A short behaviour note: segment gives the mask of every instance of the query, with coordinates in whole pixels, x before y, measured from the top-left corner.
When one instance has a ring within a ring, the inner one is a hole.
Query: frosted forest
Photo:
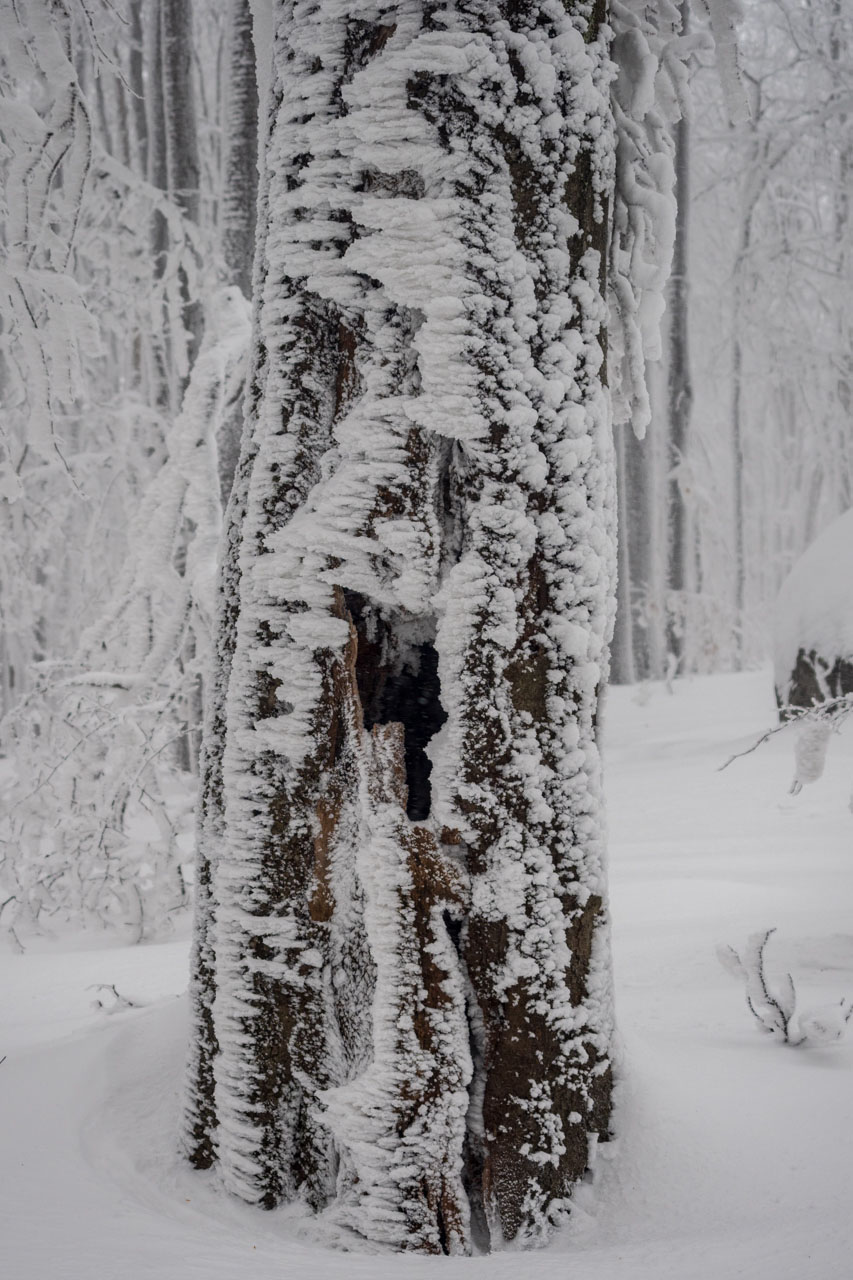
[[[585,1273],[595,1280],[847,1280],[853,1269],[853,795],[853,0],[0,0],[0,1254],[14,1280],[433,1276],[510,1278],[519,1251],[533,1280]]]

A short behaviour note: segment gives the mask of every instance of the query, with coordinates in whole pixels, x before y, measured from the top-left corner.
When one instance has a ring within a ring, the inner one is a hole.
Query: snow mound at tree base
[[[117,948],[0,952],[0,1173],[3,1274],[18,1280],[341,1280],[514,1280],[564,1280],[568,1274],[607,1280],[849,1280],[853,1241],[850,1211],[853,1042],[812,1050],[789,1050],[757,1032],[738,992],[716,961],[714,947],[776,923],[774,962],[793,973],[806,1008],[853,994],[853,877],[845,790],[853,758],[853,730],[841,732],[822,779],[796,800],[786,798],[790,747],[782,735],[720,774],[716,767],[767,725],[773,710],[769,672],[677,682],[673,697],[654,685],[642,705],[631,688],[610,692],[606,753],[610,800],[617,1005],[624,1044],[613,1151],[599,1156],[597,1183],[579,1188],[571,1226],[546,1251],[443,1260],[378,1254],[297,1206],[266,1213],[225,1196],[210,1173],[195,1173],[177,1158],[176,1135],[186,1047],[186,942]],[[133,1003],[110,1014],[92,1008],[102,983]]]

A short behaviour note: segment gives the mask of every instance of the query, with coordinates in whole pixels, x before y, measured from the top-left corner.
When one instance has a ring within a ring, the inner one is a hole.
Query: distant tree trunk
[[[655,572],[655,558],[659,543],[654,507],[655,461],[654,440],[647,435],[642,441],[637,438],[629,422],[616,430],[618,494],[618,572],[617,607],[611,657],[611,678],[614,683],[621,684],[653,678],[661,674],[653,611],[660,591]]]
[[[6,716],[20,700],[26,691],[29,680],[29,665],[36,655],[38,618],[19,609],[20,595],[15,590],[15,582],[4,561],[0,559],[0,719]],[[7,546],[26,548],[23,502],[4,503],[3,535]],[[0,381],[4,372],[0,365]]]
[[[230,282],[239,286],[246,298],[251,297],[258,175],[257,170],[258,94],[252,15],[248,0],[230,0],[226,33],[226,102],[221,211],[222,247]]]
[[[145,17],[145,45],[144,58],[145,72],[146,139],[147,175],[150,184],[163,192],[169,190],[166,155],[162,44],[161,0],[154,0]],[[152,335],[153,367],[151,374],[151,394],[153,403],[160,409],[169,409],[175,416],[180,408],[175,396],[168,317],[164,306],[164,321],[159,331]],[[164,213],[158,209],[153,214],[151,234],[151,249],[155,282],[162,281],[166,272],[169,244],[168,222]]]
[[[614,633],[611,648],[611,681],[616,684],[631,684],[636,680],[634,611],[632,598],[633,574],[631,524],[634,513],[630,512],[630,498],[633,478],[629,471],[628,452],[628,437],[633,435],[631,423],[620,425],[615,431],[617,488],[617,591]]]
[[[151,184],[164,192],[188,221],[198,224],[200,168],[191,58],[192,34],[190,0],[154,0],[145,15],[147,134],[148,178]],[[176,291],[166,276],[167,259],[173,245],[166,216],[158,210],[153,216],[152,241],[156,278],[165,282],[164,324],[155,356],[159,381],[155,401],[174,417],[178,414],[201,338],[203,323],[202,306],[189,280],[184,264],[178,270]]]
[[[735,318],[733,328],[732,363],[732,404],[731,415],[732,439],[734,554],[735,668],[740,669],[743,660],[746,581],[745,544],[745,500],[746,462],[743,423],[743,345],[741,331],[742,316],[741,287],[735,283]],[[745,257],[749,250],[751,235],[751,218],[744,223],[740,257]]]
[[[737,249],[733,266],[732,320],[731,416],[734,547],[734,665],[737,670],[743,666],[746,616],[746,535],[745,527],[746,447],[743,398],[745,342],[750,287],[754,277],[751,266],[755,217],[767,180],[770,139],[760,131],[764,110],[760,84],[752,83],[754,100],[750,122],[750,138],[745,157],[745,174],[741,190],[740,224]]]
[[[651,613],[656,597],[655,560],[659,542],[654,517],[655,439],[648,434],[641,442],[632,430],[625,433],[626,514],[631,575],[633,624],[632,633],[635,680],[647,680],[660,674],[655,658],[654,626]]]
[[[192,72],[192,13],[190,0],[155,0],[146,13],[149,182],[162,190],[187,223],[198,225],[200,210],[200,168],[197,122]],[[155,257],[155,278],[163,283],[162,328],[154,353],[157,373],[156,404],[173,420],[179,415],[189,384],[190,373],[200,347],[204,321],[198,287],[189,275],[189,253],[185,248],[176,271],[167,272],[168,258],[176,246],[165,215],[158,210],[153,217],[152,246]],[[185,717],[183,732],[176,741],[177,765],[186,772],[196,772],[199,752],[199,728],[202,716],[202,690],[199,678],[189,691],[179,714]],[[189,634],[182,659],[190,664],[195,657],[196,637]],[[185,572],[180,557],[176,566],[179,573]]]
[[[849,325],[845,325],[846,311],[843,306],[838,306],[839,319],[836,358],[838,370],[836,389],[838,430],[838,439],[835,451],[837,486],[839,494],[839,510],[843,512],[853,506],[853,450],[850,443],[850,417],[853,382],[853,357]],[[849,117],[845,114],[837,121],[842,140],[839,151],[837,180],[834,195],[834,224],[836,252],[836,274],[842,291],[849,289],[851,181],[853,177],[853,145],[850,140]],[[830,56],[834,69],[834,77],[838,82],[849,64],[849,21],[842,12],[842,0],[832,0],[833,23],[830,40]]]
[[[198,224],[200,209],[200,165],[197,122],[192,73],[192,17],[191,0],[160,0],[162,76],[166,170],[166,186],[170,199],[191,223]],[[201,302],[182,269],[180,283],[183,306],[183,324],[187,334],[186,353],[180,364],[181,399],[200,344],[203,327],[203,316]]]
[[[684,607],[684,596],[688,588],[690,551],[688,532],[688,516],[683,487],[683,467],[687,452],[693,395],[689,351],[689,271],[690,129],[689,122],[683,115],[675,127],[675,149],[677,217],[669,300],[670,313],[668,361],[668,398],[669,444],[667,588],[673,602],[670,607],[667,634],[667,649],[680,663],[683,657],[687,611]],[[688,31],[689,4],[682,3],[682,32]]]
[[[146,110],[146,94],[144,76],[145,54],[145,38],[142,19],[142,0],[130,0],[128,8],[129,32],[128,85],[131,114],[134,122],[134,128],[131,133],[132,149],[137,172],[148,175],[148,120]]]
[[[225,128],[221,212],[222,246],[229,280],[240,288],[246,298],[251,298],[256,214],[258,110],[258,92],[251,8],[247,0],[229,0],[226,56],[227,64]],[[220,486],[223,508],[227,505],[238,460],[243,420],[242,395],[225,421],[218,441]]]
[[[243,448],[233,490],[222,580],[218,665],[206,725],[192,993],[193,1027],[184,1144],[195,1165],[217,1164],[226,1189],[264,1207],[299,1196],[387,1246],[442,1254],[544,1234],[609,1127],[611,1004],[595,714],[611,630],[613,461],[604,366],[605,271],[612,149],[606,4],[532,2],[491,10],[463,2],[436,21],[430,8],[385,3],[368,19],[345,16],[328,0],[309,8],[277,0],[270,122],[259,221],[255,340]]]

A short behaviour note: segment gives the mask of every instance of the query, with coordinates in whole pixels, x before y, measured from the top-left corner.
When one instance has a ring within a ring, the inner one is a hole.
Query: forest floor
[[[853,1021],[847,1041],[823,1048],[789,1048],[760,1033],[745,1007],[742,988],[715,959],[716,943],[743,944],[750,933],[777,925],[767,949],[769,969],[791,970],[804,1008],[853,996],[853,818],[847,807],[853,771],[853,727],[832,743],[825,777],[796,797],[786,795],[793,769],[792,734],[785,732],[720,773],[719,766],[775,720],[767,672],[678,681],[671,697],[658,685],[610,692],[605,722],[617,994],[623,1074],[617,1117],[618,1134],[591,1185],[581,1187],[571,1225],[549,1249],[525,1256],[522,1275],[537,1280],[582,1276],[599,1280],[848,1280],[853,1272]],[[88,939],[34,943],[23,955],[0,952],[0,1088],[0,1264],[9,1280],[346,1280],[463,1279],[518,1280],[520,1259],[512,1254],[441,1261],[372,1255],[356,1243],[347,1255],[324,1247],[324,1228],[289,1209],[264,1214],[218,1194],[211,1176],[184,1168],[173,1152],[185,1041],[187,940],[136,947],[96,946]],[[93,1008],[98,984],[111,984],[136,1006],[108,1013]]]

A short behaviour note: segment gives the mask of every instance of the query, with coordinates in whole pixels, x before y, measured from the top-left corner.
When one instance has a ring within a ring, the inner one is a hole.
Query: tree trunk
[[[198,223],[200,170],[191,59],[192,40],[190,0],[156,0],[145,14],[147,84],[146,88],[148,181],[166,194],[189,222]],[[157,379],[154,401],[174,418],[178,415],[201,338],[203,323],[202,307],[182,261],[174,284],[167,273],[168,257],[174,246],[166,217],[159,211],[154,212],[152,238],[155,278],[163,284],[163,328],[155,356]]]
[[[146,110],[145,152],[147,156],[147,173],[149,184],[165,192],[169,188],[166,157],[162,43],[161,0],[155,0],[146,13],[144,26],[145,44],[146,91],[144,99]],[[163,302],[163,323],[152,337],[153,363],[150,395],[155,406],[176,416],[180,406],[172,376],[172,344],[167,309]],[[169,249],[168,222],[163,212],[158,209],[153,212],[151,232],[151,249],[154,281],[159,284],[165,276]]]
[[[166,169],[166,188],[170,199],[190,223],[198,224],[200,208],[200,163],[194,89],[192,75],[192,12],[189,0],[160,0],[162,80]],[[182,320],[185,333],[174,345],[180,379],[180,403],[201,341],[203,318],[201,303],[183,267],[180,272],[180,291],[182,302]]]
[[[251,8],[247,0],[230,0],[226,34],[226,97],[221,218],[223,252],[230,282],[238,285],[246,298],[251,295],[256,213],[258,113],[258,94]]]
[[[142,0],[129,0],[128,13],[129,29],[128,80],[128,94],[134,126],[131,137],[136,171],[146,176],[149,172],[148,147],[148,119],[146,111],[146,99],[144,71],[145,59],[145,39],[142,18]]]
[[[734,639],[735,669],[741,669],[743,661],[746,587],[745,540],[745,470],[746,464],[743,423],[743,343],[741,331],[743,306],[740,283],[735,283],[735,314],[733,328],[732,365],[732,457],[734,524],[734,608],[735,624]],[[751,235],[751,217],[744,222],[741,259],[748,254]]]
[[[251,8],[247,0],[231,0],[228,12],[226,57],[228,70],[226,88],[225,134],[221,212],[222,245],[229,281],[237,285],[247,298],[251,297],[258,176],[257,167],[258,93]],[[218,441],[220,486],[223,509],[227,505],[237,464],[243,423],[243,400],[242,395],[225,421]]]
[[[632,539],[629,532],[632,515],[630,511],[630,493],[633,480],[628,468],[628,436],[634,437],[630,422],[615,429],[617,487],[617,593],[614,632],[611,648],[611,679],[614,684],[633,684],[636,678],[635,659],[635,629],[632,597],[633,575]]]
[[[677,217],[669,300],[671,315],[669,330],[668,371],[669,462],[668,499],[668,560],[667,585],[671,603],[668,610],[667,646],[669,653],[681,663],[684,655],[684,631],[688,624],[688,611],[685,606],[685,594],[688,588],[690,550],[688,532],[688,514],[683,487],[683,470],[687,453],[693,396],[689,351],[689,272],[690,128],[688,120],[682,116],[675,126],[675,149]],[[682,4],[682,32],[687,33],[689,8],[686,2]]]
[[[617,604],[611,659],[611,680],[618,685],[659,677],[662,669],[655,611],[661,593],[654,559],[661,542],[655,518],[655,444],[653,432],[639,440],[629,422],[616,429],[616,463],[618,483],[618,571]]]
[[[612,622],[614,476],[604,364],[604,283],[612,161],[606,4],[456,5],[441,16],[409,1],[382,5],[370,20],[345,16],[327,0],[308,10],[284,0],[275,5],[274,71],[257,263],[254,373],[226,546],[217,683],[207,721],[200,843],[200,905],[194,954],[192,1066],[185,1134],[195,1164],[217,1162],[226,1188],[265,1207],[299,1195],[384,1244],[436,1253],[468,1250],[473,1229],[495,1244],[541,1235],[563,1208],[609,1123],[611,1008],[595,713]]]

